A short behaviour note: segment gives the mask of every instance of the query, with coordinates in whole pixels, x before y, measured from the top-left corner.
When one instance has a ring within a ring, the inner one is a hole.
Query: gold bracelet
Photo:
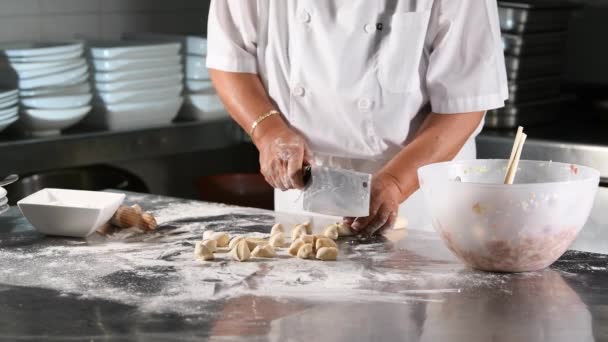
[[[249,134],[252,138],[255,129],[261,122],[274,115],[276,115],[280,114],[280,112],[276,110],[272,110],[258,117],[253,123],[250,130]]]

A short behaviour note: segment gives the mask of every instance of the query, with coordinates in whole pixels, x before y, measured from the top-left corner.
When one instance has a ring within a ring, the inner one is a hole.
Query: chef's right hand
[[[304,188],[303,171],[303,165],[312,163],[312,157],[307,143],[304,137],[286,125],[281,125],[270,130],[266,130],[263,136],[256,139],[256,145],[260,153],[260,162],[261,172],[269,184],[275,188],[285,191],[291,189],[300,189]]]

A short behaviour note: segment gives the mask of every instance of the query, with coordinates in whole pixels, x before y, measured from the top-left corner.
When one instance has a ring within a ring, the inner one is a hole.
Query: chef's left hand
[[[352,230],[358,233],[370,236],[374,234],[379,233],[386,229],[394,226],[397,216],[402,194],[398,180],[393,176],[387,173],[380,172],[373,177],[372,181],[370,211],[370,216],[362,218],[345,218],[344,221],[351,225]]]

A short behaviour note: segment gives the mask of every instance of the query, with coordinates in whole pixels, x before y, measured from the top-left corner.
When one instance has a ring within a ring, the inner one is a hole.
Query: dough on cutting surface
[[[296,239],[291,245],[289,248],[288,252],[293,256],[297,256],[299,250],[301,246],[305,245],[304,241],[300,240],[301,239]]]
[[[315,250],[319,251],[318,250],[324,247],[330,247],[337,248],[337,245],[332,239],[325,237],[321,238],[317,238],[316,241],[315,246]]]
[[[194,254],[197,259],[208,261],[213,260],[214,258],[213,252],[204,244],[203,245],[203,241],[200,241],[196,242],[195,247]]]
[[[280,248],[284,246],[285,244],[285,242],[284,233],[280,232],[271,236],[269,240],[269,244],[274,247],[276,248]]]
[[[312,225],[311,221],[307,221],[307,222],[300,224],[305,227],[306,231],[306,233],[310,235],[311,233],[312,235]]]
[[[297,253],[297,257],[303,259],[308,259],[312,257],[313,255],[313,248],[312,244],[308,243],[304,243],[299,249]]]
[[[260,245],[264,245],[268,244],[268,241],[266,239],[256,238],[245,238],[246,242],[247,241],[250,251],[251,251]]]
[[[350,236],[355,235],[355,232],[353,232],[348,224],[344,223],[340,223],[338,224],[337,225],[338,234],[340,237],[345,236]]]
[[[238,236],[233,237],[229,243],[229,249],[233,249],[239,241],[243,240],[246,237],[242,236],[238,235]]]
[[[245,261],[250,259],[251,255],[251,253],[246,240],[240,240],[230,252],[230,256],[234,259],[241,262]]]
[[[400,229],[404,229],[408,227],[409,222],[406,218],[402,216],[398,216],[393,227],[393,229],[397,230]]]
[[[203,240],[202,243],[204,245],[212,252],[216,252],[217,248],[217,241],[215,240]]]
[[[229,246],[230,241],[230,237],[227,233],[223,232],[217,232],[210,234],[210,235],[208,239],[217,241],[217,247],[225,247]]]
[[[338,224],[332,224],[325,228],[324,235],[330,239],[335,240],[337,240],[339,236],[338,229]]]
[[[323,247],[317,250],[316,257],[319,260],[328,261],[332,261],[337,259],[338,252],[337,248],[333,247]]]
[[[293,228],[291,235],[292,240],[294,241],[300,237],[302,235],[308,234],[307,231],[306,226],[302,225],[298,225]]]
[[[271,229],[270,234],[271,236],[276,234],[279,233],[284,233],[284,228],[282,224],[280,223],[276,223]]]
[[[264,258],[272,258],[276,256],[276,252],[272,246],[270,245],[259,245],[255,247],[255,249],[251,252],[251,256],[255,257]]]
[[[202,235],[203,240],[209,240],[211,235],[215,233],[214,231],[210,230],[205,230],[203,233],[203,237]]]
[[[301,240],[305,243],[307,243],[314,244],[315,240],[315,237],[312,235],[304,234],[299,237],[300,241]]]

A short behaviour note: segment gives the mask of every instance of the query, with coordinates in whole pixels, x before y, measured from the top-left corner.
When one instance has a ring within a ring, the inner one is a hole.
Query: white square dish
[[[121,194],[104,192],[73,190],[48,188],[39,191],[23,199],[17,203],[19,208],[25,217],[39,232],[48,235],[75,237],[85,237],[91,234],[104,223],[108,222],[124,200],[125,195]]]

